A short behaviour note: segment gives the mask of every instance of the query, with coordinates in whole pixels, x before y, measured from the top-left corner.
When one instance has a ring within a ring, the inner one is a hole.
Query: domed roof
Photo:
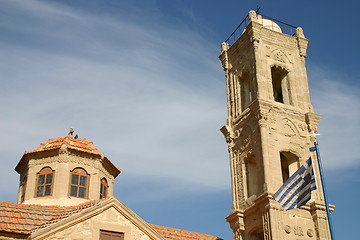
[[[98,155],[102,155],[101,154],[98,149],[94,146],[93,142],[89,141],[85,138],[75,138],[70,135],[65,136],[67,137],[60,137],[52,139],[50,139],[40,144],[41,145],[34,150],[30,151],[25,151],[25,154],[44,151],[61,148],[62,145],[65,144],[67,148]]]
[[[263,27],[277,32],[282,33],[282,31],[279,25],[276,23],[268,19],[262,19],[260,23],[264,26]]]
[[[31,151],[26,151],[18,164],[15,169],[18,173],[23,164],[27,164],[27,156],[32,156],[32,154],[54,150],[59,149],[59,150],[64,148],[81,152],[93,154],[99,156],[99,158],[103,159],[105,163],[107,163],[110,168],[115,178],[121,171],[121,170],[116,167],[108,158],[95,147],[93,143],[85,138],[80,138],[74,137],[70,134],[65,137],[60,137],[48,140],[42,143],[35,149]]]

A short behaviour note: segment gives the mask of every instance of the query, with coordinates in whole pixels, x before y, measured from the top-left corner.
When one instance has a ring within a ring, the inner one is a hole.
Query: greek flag
[[[282,206],[284,208],[288,210],[304,205],[310,200],[311,196],[311,191],[316,189],[316,184],[315,179],[311,157],[287,180],[273,196],[275,200],[279,202]]]

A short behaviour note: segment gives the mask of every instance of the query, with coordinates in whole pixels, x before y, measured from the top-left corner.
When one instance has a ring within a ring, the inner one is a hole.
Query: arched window
[[[241,107],[240,112],[241,112],[245,111],[252,102],[254,100],[253,91],[251,85],[250,76],[248,71],[246,71],[242,73],[243,74],[239,77],[240,91],[240,97]]]
[[[246,178],[247,190],[247,197],[252,197],[250,196],[255,195],[255,197],[258,193],[258,185],[259,185],[258,181],[258,177],[256,160],[254,155],[251,155],[245,159]]]
[[[271,72],[273,91],[273,96],[275,101],[281,103],[292,105],[292,100],[290,95],[291,91],[290,90],[290,86],[288,76],[288,71],[282,68],[277,66],[273,66],[272,68],[271,66]]]
[[[107,196],[108,184],[106,179],[104,177],[101,181],[100,186],[100,199],[106,198]]]
[[[54,171],[49,167],[44,167],[37,175],[36,195],[36,197],[50,196],[52,195],[53,181]]]
[[[281,165],[282,179],[284,184],[287,181],[291,175],[295,173],[295,172],[298,168],[298,158],[295,154],[288,152],[280,152],[280,157]]]
[[[84,169],[80,168],[76,168],[71,172],[70,183],[70,196],[82,198],[87,198],[88,192],[88,187],[89,175]]]

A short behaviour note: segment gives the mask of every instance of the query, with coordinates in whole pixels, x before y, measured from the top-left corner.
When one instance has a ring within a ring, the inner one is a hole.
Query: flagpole
[[[334,240],[335,240],[335,238],[333,234],[333,229],[331,217],[328,203],[327,196],[327,192],[325,183],[323,175],[322,165],[321,161],[319,148],[318,143],[315,139],[314,146],[315,147],[310,148],[310,151],[314,151],[315,150],[318,162],[319,169],[320,173],[322,187],[324,196],[326,209],[328,220],[329,227],[330,231],[331,239]],[[315,133],[312,134],[315,136]]]

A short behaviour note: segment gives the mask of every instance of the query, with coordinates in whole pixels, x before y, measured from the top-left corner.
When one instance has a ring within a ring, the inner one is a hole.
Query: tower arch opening
[[[254,99],[254,94],[253,89],[251,84],[250,75],[248,70],[244,70],[240,76],[238,77],[238,81],[240,88],[240,104],[241,108],[240,110],[241,112],[245,111]]]
[[[282,67],[276,65],[271,67],[271,78],[272,82],[273,94],[274,101],[285,104],[292,105],[293,105],[291,97],[290,85],[289,76],[289,71]]]
[[[281,172],[282,174],[282,182],[285,183],[289,178],[298,168],[298,160],[299,160],[298,156],[290,152],[287,152],[283,151],[281,152],[280,153]]]
[[[257,167],[258,168],[255,156],[254,154],[249,154],[244,160],[245,166],[246,176],[246,182],[247,198],[249,198],[253,196],[257,196],[259,193],[259,181],[258,176],[259,176]]]

